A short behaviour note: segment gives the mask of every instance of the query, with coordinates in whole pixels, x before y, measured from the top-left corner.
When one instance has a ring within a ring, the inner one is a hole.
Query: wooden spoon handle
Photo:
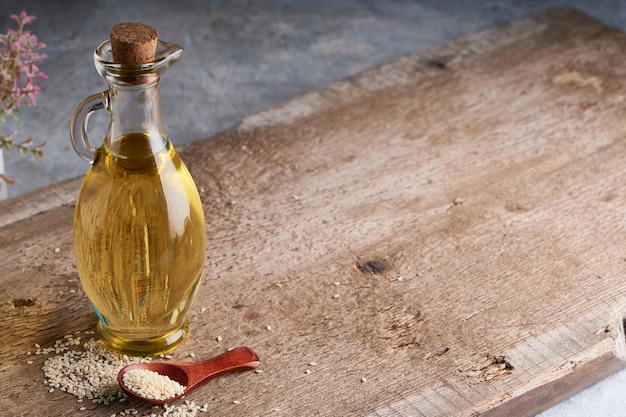
[[[213,378],[232,372],[253,369],[260,367],[260,360],[257,354],[251,349],[247,347],[238,347],[225,353],[210,359],[190,364],[186,364],[185,369],[188,376],[188,383],[186,393]]]

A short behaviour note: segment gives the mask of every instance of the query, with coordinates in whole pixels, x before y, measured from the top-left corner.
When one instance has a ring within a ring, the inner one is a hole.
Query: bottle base
[[[148,338],[132,339],[121,336],[110,330],[99,321],[97,326],[97,330],[103,343],[110,348],[124,354],[131,356],[152,356],[162,354],[170,351],[176,348],[186,337],[188,333],[188,323],[186,319],[185,322],[177,329],[164,335]]]

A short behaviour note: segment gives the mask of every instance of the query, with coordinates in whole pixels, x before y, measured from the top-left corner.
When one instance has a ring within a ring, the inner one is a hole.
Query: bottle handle
[[[109,98],[108,90],[104,92],[92,95],[84,99],[75,109],[72,115],[70,125],[70,137],[72,145],[76,153],[83,159],[90,163],[94,160],[96,148],[90,144],[87,133],[88,120],[91,114],[95,111],[108,108]]]

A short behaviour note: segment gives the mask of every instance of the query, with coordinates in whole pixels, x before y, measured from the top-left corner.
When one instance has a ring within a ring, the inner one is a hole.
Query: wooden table
[[[198,403],[209,403],[210,416],[463,416],[532,415],[624,366],[623,312],[626,308],[626,187],[626,35],[571,9],[559,8],[536,14],[376,68],[248,118],[219,136],[192,144],[181,152],[201,190],[207,220],[208,250],[204,279],[190,314],[191,336],[174,354],[175,358],[210,357],[236,345],[249,345],[261,355],[263,373],[241,373],[214,380],[188,397]],[[47,346],[68,333],[95,329],[95,317],[82,291],[73,262],[72,223],[79,178],[0,203],[0,335],[0,415],[107,415],[123,410],[128,404],[106,406],[87,404],[88,410],[80,412],[74,396],[46,390],[41,369],[45,356],[26,356],[36,343]]]

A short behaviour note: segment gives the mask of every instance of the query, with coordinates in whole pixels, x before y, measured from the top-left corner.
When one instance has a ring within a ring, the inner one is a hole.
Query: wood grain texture
[[[571,9],[559,7],[427,51],[399,59],[251,117],[217,137],[190,145],[182,153],[201,191],[207,221],[208,247],[204,279],[190,315],[191,336],[174,354],[175,358],[210,357],[238,345],[249,345],[260,355],[264,372],[229,375],[195,391],[188,399],[208,404],[211,416],[423,416],[532,415],[624,365],[622,317],[626,299],[624,238],[626,195],[625,35]],[[36,342],[46,347],[69,332],[94,329],[95,319],[76,276],[71,245],[74,181],[0,204],[0,274],[2,331],[0,415],[109,415],[129,405],[91,406],[82,413],[72,396],[47,391],[40,368],[45,358],[25,355]]]

